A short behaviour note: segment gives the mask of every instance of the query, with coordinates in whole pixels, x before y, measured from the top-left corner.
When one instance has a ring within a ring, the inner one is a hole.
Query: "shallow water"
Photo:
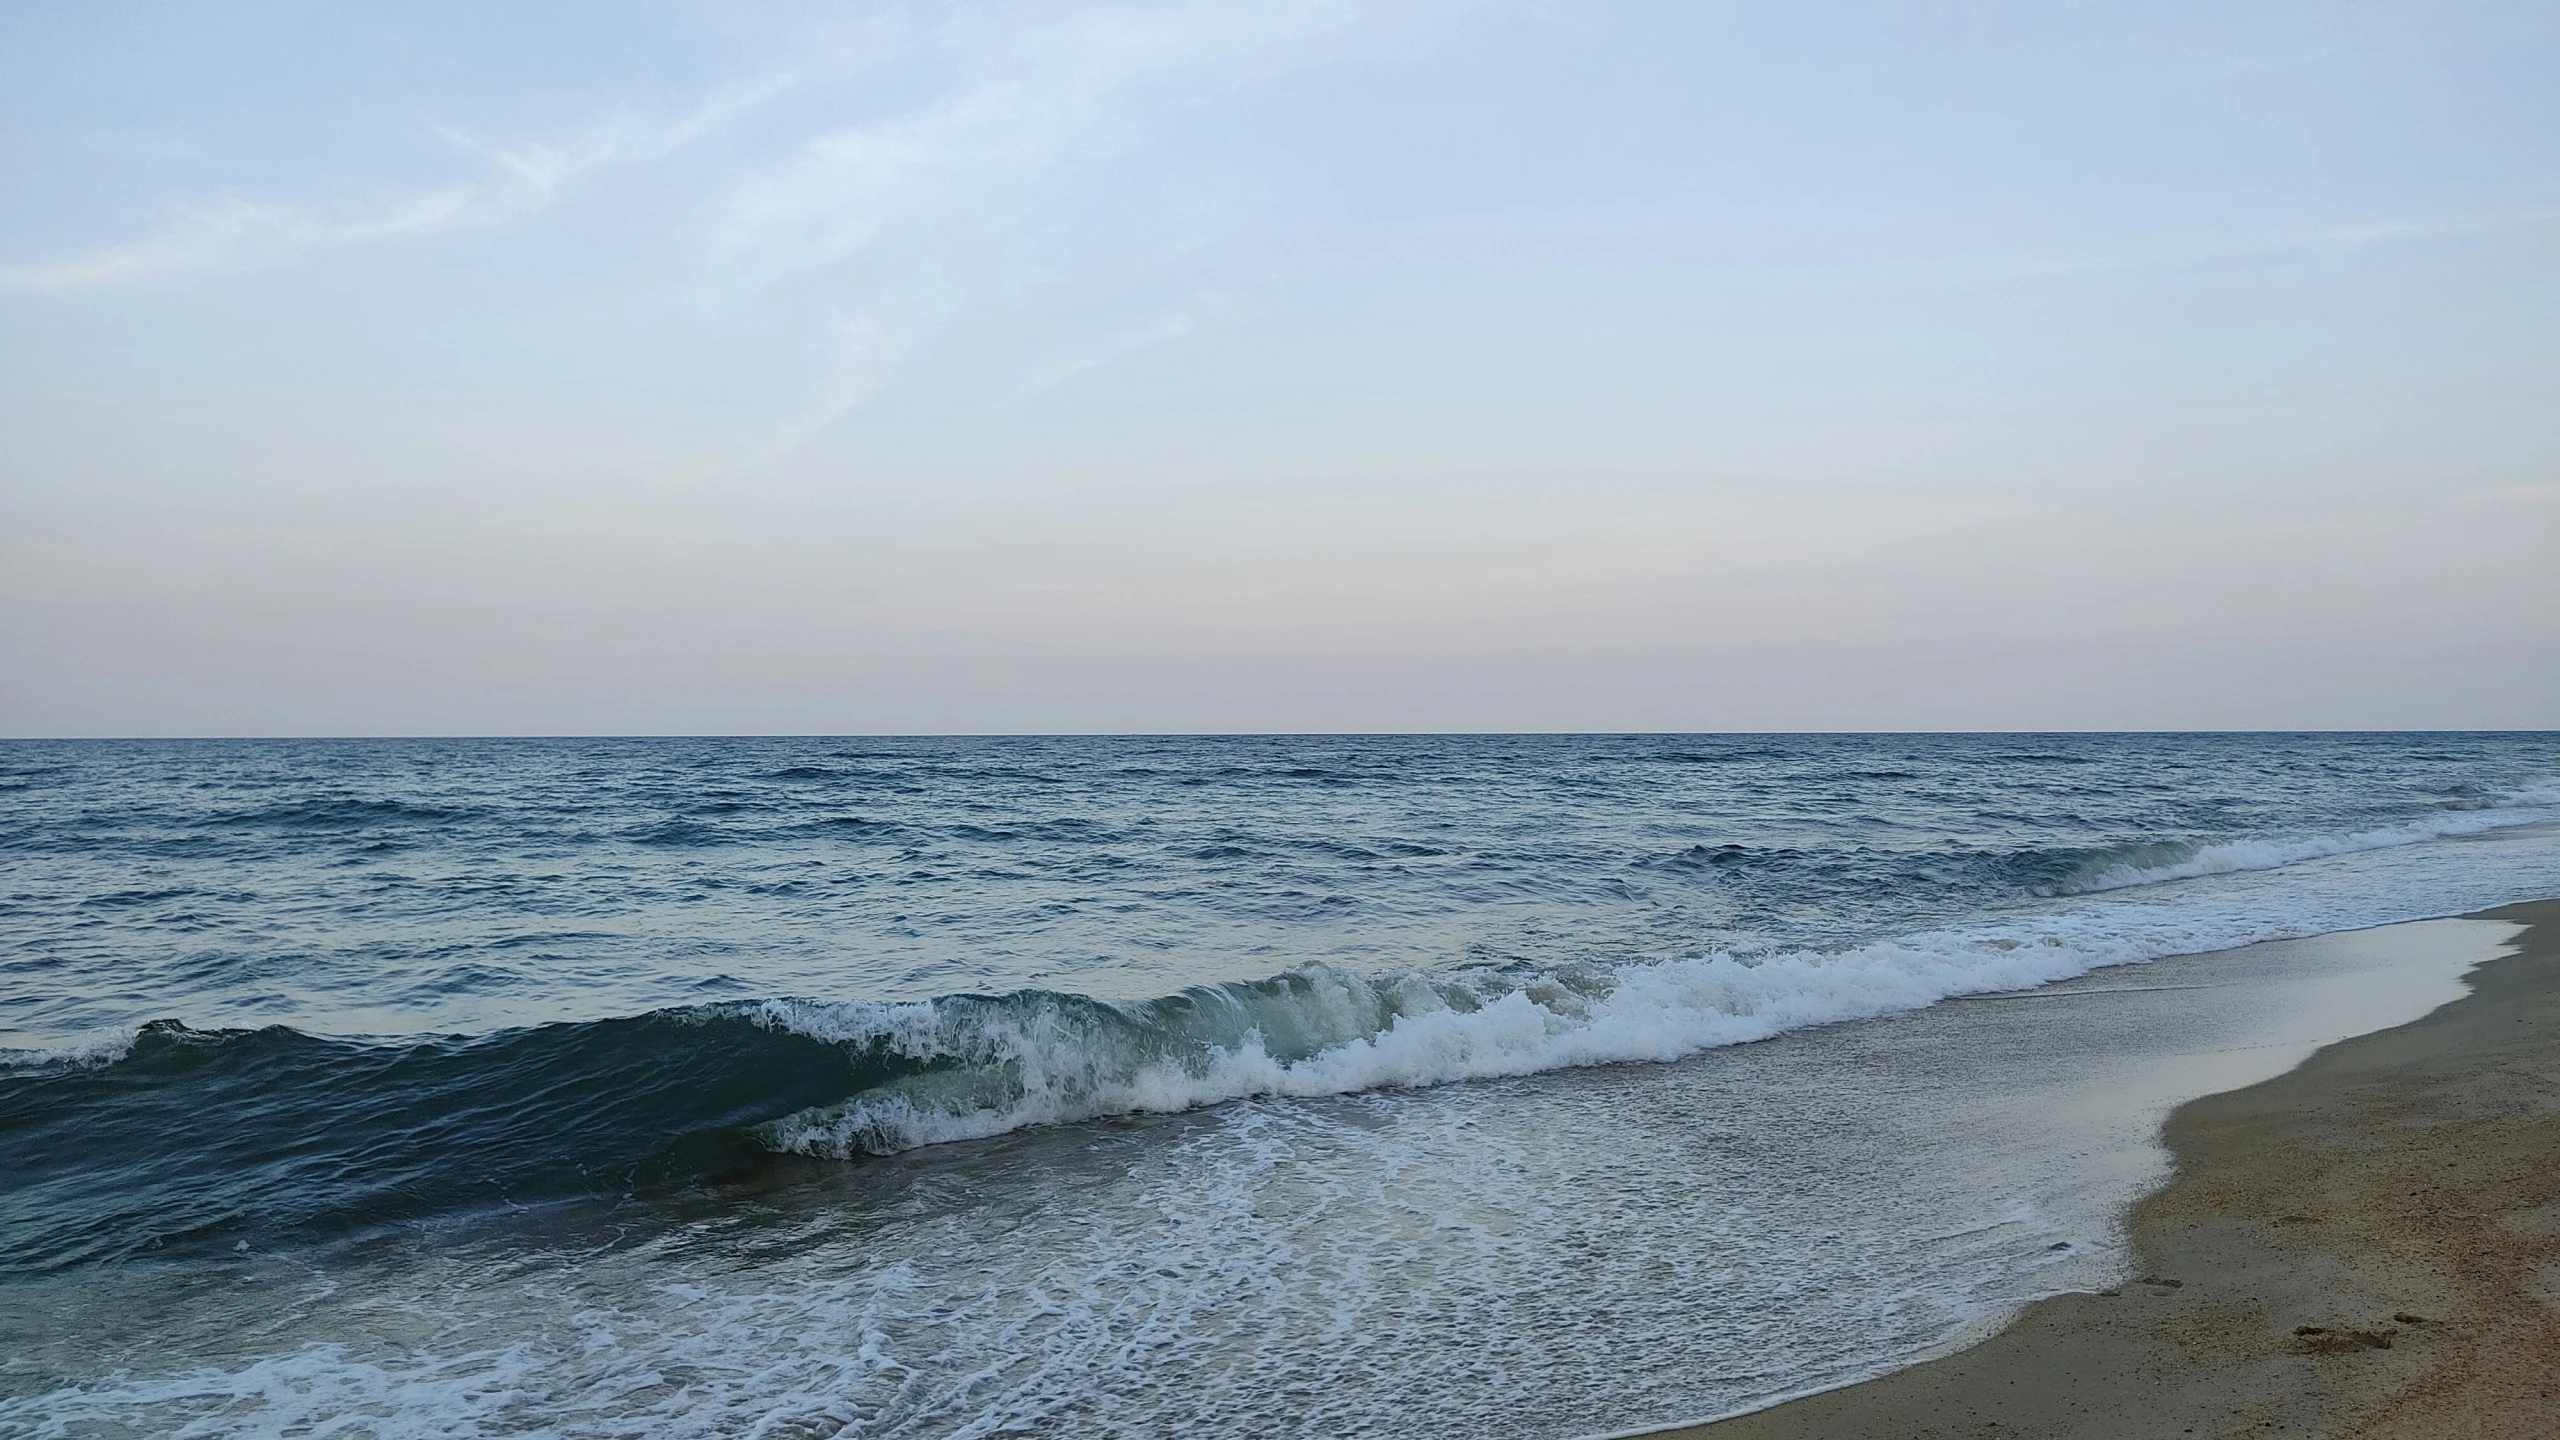
[[[2459,959],[2256,951],[2177,991],[2092,968],[2536,897],[2560,887],[2560,744],[2547,736],[405,742],[0,746],[8,872],[0,1175],[0,1423],[40,1433],[455,1433],[1365,1433],[1573,1433],[1730,1410],[1925,1354],[2035,1292],[2105,1271],[2113,1211],[2148,1178],[2157,1107],[2349,1024],[2285,988],[2310,975],[2386,1018],[2442,994]],[[1928,1003],[2061,981],[2029,999]]]

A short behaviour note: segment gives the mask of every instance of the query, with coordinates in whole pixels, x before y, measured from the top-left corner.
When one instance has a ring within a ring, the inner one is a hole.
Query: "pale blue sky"
[[[18,6],[0,12],[0,734],[2560,725],[2560,9],[2548,4],[1569,4],[1535,0],[1054,4]]]

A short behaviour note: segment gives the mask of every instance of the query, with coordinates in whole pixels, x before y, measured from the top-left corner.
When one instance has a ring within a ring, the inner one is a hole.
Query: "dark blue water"
[[[141,1272],[202,1279],[247,1252],[323,1267],[384,1236],[553,1213],[569,1230],[825,1181],[829,1166],[882,1177],[1019,1135],[1140,1117],[1263,1098],[1311,1102],[1679,1057],[1820,1023],[1893,1015],[1954,995],[2038,985],[2110,965],[2560,892],[2560,738],[2534,735],[860,739],[5,743],[0,756],[0,1275],[24,1297]]]

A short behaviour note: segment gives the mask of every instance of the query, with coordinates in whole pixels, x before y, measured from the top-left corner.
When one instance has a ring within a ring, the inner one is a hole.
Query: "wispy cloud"
[[[724,126],[778,93],[815,76],[819,68],[801,65],[722,87],[671,120],[656,120],[628,111],[613,111],[566,137],[546,141],[494,138],[454,125],[429,122],[431,131],[481,163],[480,173],[450,183],[367,201],[331,205],[291,204],[231,197],[180,204],[161,233],[68,258],[0,268],[0,288],[43,291],[106,287],[184,274],[277,263],[304,253],[360,246],[512,220],[546,208],[573,177],[600,167],[657,160]]]
[[[994,207],[1027,202],[1046,166],[1083,145],[1149,86],[1218,87],[1396,43],[1436,19],[1468,9],[1476,0],[1402,0],[1394,4],[1322,0],[1240,6],[1213,0],[1174,4],[964,8],[893,43],[911,55],[928,57],[956,78],[929,101],[875,121],[826,131],[737,181],[718,231],[718,247],[731,278],[751,286],[844,260],[873,241],[896,219],[946,201]]]
[[[297,252],[371,243],[448,228],[466,222],[480,202],[471,186],[454,186],[414,194],[363,210],[318,213],[304,208],[235,199],[188,207],[159,235],[60,261],[0,269],[0,285],[26,290],[57,290],[108,286],[173,274],[271,260]]]
[[[735,189],[715,234],[715,245],[730,273],[746,272],[751,285],[785,272],[823,265],[847,255],[875,237],[887,223],[902,180],[946,158],[929,123],[897,128],[846,131],[810,139],[789,161],[746,177]]]
[[[1187,0],[1187,4],[981,5],[955,7],[900,31],[873,33],[873,52],[945,77],[916,104],[813,134],[734,177],[713,230],[701,301],[707,313],[732,315],[807,305],[835,315],[872,315],[880,341],[843,366],[824,403],[752,450],[757,463],[795,451],[882,386],[890,362],[965,314],[989,291],[1054,263],[1036,250],[1066,171],[1107,154],[1127,120],[1157,97],[1215,91],[1351,57],[1426,51],[1444,24],[1481,0],[1302,0],[1254,6]],[[1041,363],[999,407],[1028,399],[1138,350],[1187,336],[1223,311],[1194,297]]]

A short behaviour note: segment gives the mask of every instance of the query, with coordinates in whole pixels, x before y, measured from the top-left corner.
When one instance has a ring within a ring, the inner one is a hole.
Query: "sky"
[[[0,9],[0,735],[148,735],[2560,727],[2560,6],[2534,3],[1937,3],[1489,0],[876,4],[247,4]]]

